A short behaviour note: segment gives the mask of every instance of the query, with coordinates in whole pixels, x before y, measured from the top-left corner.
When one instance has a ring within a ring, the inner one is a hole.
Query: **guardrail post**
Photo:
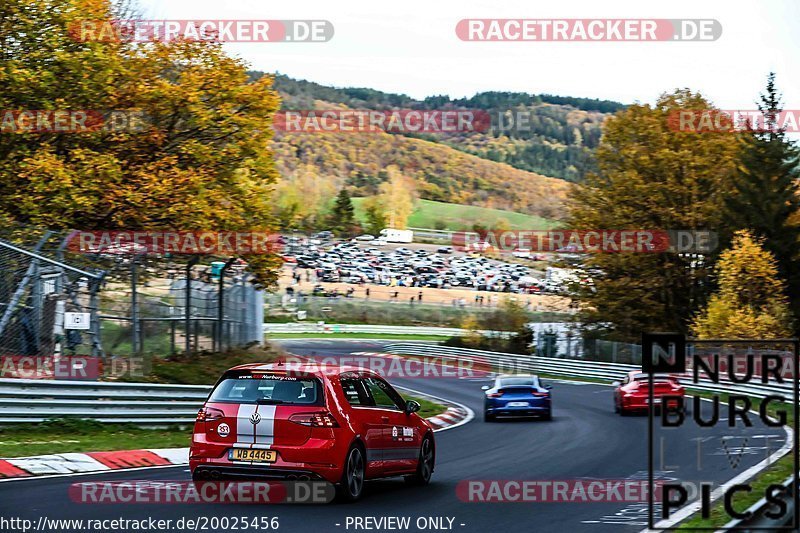
[[[190,356],[191,352],[191,278],[192,268],[199,262],[199,257],[193,256],[187,264],[185,273],[186,277],[185,294],[185,307],[184,311],[185,317],[185,353]]]
[[[135,355],[139,355],[142,349],[141,342],[141,328],[138,310],[138,296],[137,292],[138,274],[137,262],[138,256],[134,253],[131,263],[131,288],[132,292],[131,297],[131,312],[132,334],[132,350]]]
[[[224,349],[223,340],[224,302],[224,283],[226,272],[236,259],[235,257],[231,257],[225,264],[220,271],[218,294],[218,304],[216,330],[217,334],[215,339],[215,347],[216,351],[221,351]]]

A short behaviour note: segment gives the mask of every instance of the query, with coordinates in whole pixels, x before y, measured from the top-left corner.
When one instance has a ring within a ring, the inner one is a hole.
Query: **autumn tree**
[[[584,184],[574,189],[571,196],[570,226],[576,229],[718,229],[723,227],[723,198],[728,190],[731,177],[735,171],[738,146],[735,135],[706,135],[677,131],[670,124],[669,116],[681,109],[710,109],[712,105],[700,95],[686,90],[660,96],[655,105],[639,104],[630,106],[607,121],[604,136],[597,152],[598,172],[588,175]],[[587,328],[611,334],[618,339],[635,340],[646,330],[687,331],[692,314],[704,304],[712,273],[713,255],[692,256],[670,253],[595,253],[587,258],[584,266],[595,271],[593,286],[581,286],[579,296],[583,304],[580,318]]]
[[[299,167],[293,172],[279,180],[275,188],[274,212],[284,228],[310,230],[317,229],[323,225],[326,220],[326,212],[335,192],[335,185],[328,177],[320,175],[312,165],[306,164]]]
[[[387,168],[388,180],[380,185],[380,201],[386,214],[389,227],[397,229],[405,229],[407,225],[408,219],[414,208],[415,196],[413,183],[401,173],[397,167],[391,166]]]
[[[372,196],[365,199],[363,204],[366,221],[366,231],[374,235],[378,235],[381,231],[387,227],[388,219],[385,209],[379,197]]]
[[[791,335],[792,327],[791,313],[785,291],[785,283],[780,279],[777,261],[765,248],[763,239],[754,237],[748,230],[735,232],[731,248],[722,253],[718,263],[719,289],[710,299],[706,308],[697,316],[692,325],[694,335],[701,339],[716,338],[748,338],[757,339],[784,338]]]
[[[56,228],[100,229],[271,230],[271,189],[277,175],[268,145],[271,135],[270,121],[280,102],[268,76],[250,83],[244,62],[225,54],[219,42],[183,41],[136,43],[121,41],[99,42],[79,40],[71,31],[84,20],[109,22],[120,15],[108,0],[8,0],[0,4],[0,109],[93,111],[107,120],[112,116],[137,117],[137,122],[76,133],[29,132],[3,133],[0,148],[0,213],[19,223]],[[259,279],[266,284],[274,280],[275,263],[262,258]]]

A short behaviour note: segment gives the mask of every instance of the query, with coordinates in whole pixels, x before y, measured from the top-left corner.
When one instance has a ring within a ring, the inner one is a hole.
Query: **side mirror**
[[[485,385],[481,387],[481,390],[485,391],[490,389],[490,386],[486,385]]]
[[[416,412],[420,410],[421,406],[417,401],[413,400],[407,400],[405,410],[406,414],[411,414]]]
[[[613,381],[611,385],[615,387],[619,387],[621,385],[620,381]]]

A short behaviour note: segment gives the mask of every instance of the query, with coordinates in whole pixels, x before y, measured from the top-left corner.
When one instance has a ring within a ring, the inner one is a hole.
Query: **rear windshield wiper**
[[[272,405],[277,404],[281,404],[286,403],[284,400],[267,398],[260,398],[256,400],[257,405],[258,404],[270,404]]]

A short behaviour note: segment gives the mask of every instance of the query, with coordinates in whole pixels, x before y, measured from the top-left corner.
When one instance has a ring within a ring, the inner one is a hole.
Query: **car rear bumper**
[[[550,405],[544,405],[538,406],[530,405],[528,406],[511,407],[505,406],[490,406],[485,409],[487,414],[498,416],[537,416],[549,414],[551,410]]]
[[[648,396],[632,396],[622,399],[622,407],[626,410],[632,411],[648,410],[650,405]],[[662,397],[656,396],[653,404],[655,408],[660,408],[662,404]]]
[[[189,461],[190,469],[195,477],[206,476],[213,479],[228,478],[280,479],[322,479],[335,484],[341,479],[346,448],[337,445],[337,440],[311,439],[302,446],[273,446],[269,448],[278,451],[278,460],[273,463],[263,463],[232,461],[227,458],[230,445],[225,445],[195,442],[191,448]]]
[[[195,465],[192,469],[193,476],[197,479],[220,479],[225,480],[229,479],[266,480],[324,480],[333,482],[325,476],[313,470],[278,468],[266,465],[228,464],[202,463]]]

